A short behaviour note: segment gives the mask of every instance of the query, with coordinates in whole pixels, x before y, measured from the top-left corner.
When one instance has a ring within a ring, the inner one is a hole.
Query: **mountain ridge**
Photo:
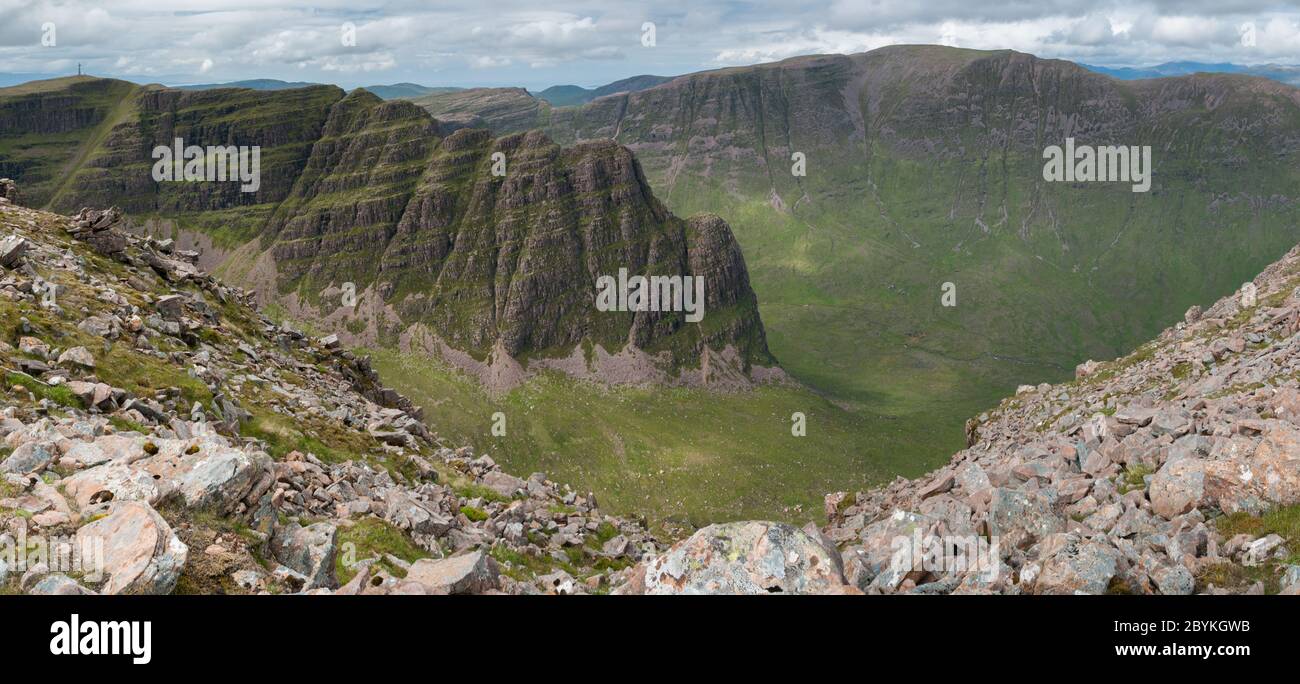
[[[735,383],[776,364],[767,350],[744,265],[724,223],[714,218],[690,225],[665,212],[646,185],[633,156],[610,146],[584,146],[568,155],[543,138],[527,135],[496,141],[467,132],[457,137],[410,101],[385,101],[361,88],[347,94],[331,85],[268,92],[237,89],[185,91],[113,81],[77,80],[66,92],[23,92],[0,98],[0,109],[62,108],[93,102],[55,133],[84,135],[58,186],[53,173],[35,174],[0,151],[0,167],[28,184],[30,200],[70,212],[80,205],[117,205],[152,224],[145,229],[157,233],[179,225],[213,235],[221,254],[247,244],[252,251],[239,271],[265,285],[266,302],[277,293],[295,308],[327,317],[347,307],[322,304],[321,296],[351,282],[363,301],[377,298],[384,304],[361,309],[382,314],[361,320],[344,311],[340,334],[350,342],[397,341],[405,329],[419,321],[454,349],[492,364],[528,365],[527,357],[572,359],[559,366],[589,378],[617,377],[626,382]],[[724,237],[707,247],[737,267],[709,274],[706,315],[700,326],[683,324],[681,313],[594,311],[596,270],[673,273],[708,263],[714,257],[692,256],[705,234]],[[256,193],[243,193],[233,184],[152,182],[147,150],[175,137],[195,144],[260,145],[263,183]],[[619,372],[592,369],[575,350],[591,346],[613,356],[634,348],[637,358]],[[42,127],[17,117],[10,138],[44,141]],[[520,228],[546,224],[563,235],[585,234],[576,244]],[[509,166],[521,175],[490,173],[497,155],[518,155]],[[446,257],[459,275],[441,277],[427,261]],[[580,226],[566,221],[585,204],[591,205]],[[429,233],[449,242],[440,248],[426,244]],[[485,241],[472,236],[501,235]]]
[[[622,92],[642,90],[670,81],[675,78],[650,75],[638,75],[615,81],[605,85],[589,89],[574,85],[560,85],[552,86],[537,93],[536,97],[546,101],[554,106],[569,106],[583,104],[597,98]]]
[[[1234,73],[1268,78],[1288,85],[1300,87],[1300,66],[1276,64],[1266,64],[1244,65],[1229,63],[1206,63],[1186,61],[1164,63],[1146,67],[1108,67],[1092,65],[1081,65],[1090,70],[1124,80],[1165,77],[1198,73]]]
[[[498,107],[476,114],[473,99],[444,98],[439,104],[501,132],[537,127],[562,143],[610,137],[636,151],[656,192],[677,212],[712,211],[728,217],[750,265],[773,349],[791,375],[842,400],[905,415],[944,414],[944,434],[957,444],[964,414],[977,412],[1020,383],[1026,367],[1041,381],[1064,377],[1079,359],[1113,357],[1165,326],[1192,302],[1217,296],[1284,253],[1299,238],[1295,172],[1300,128],[1300,91],[1281,83],[1245,75],[1204,74],[1143,81],[1120,81],[1073,64],[1009,50],[980,51],[936,46],[892,46],[854,55],[817,55],[680,76],[668,83],[570,108]],[[1102,183],[1055,184],[1042,180],[1042,148],[1069,138],[1096,145],[1150,145],[1155,151],[1155,189],[1145,194]],[[941,305],[943,283],[953,283],[959,293],[954,308]],[[795,152],[806,155],[806,176],[792,174]]]

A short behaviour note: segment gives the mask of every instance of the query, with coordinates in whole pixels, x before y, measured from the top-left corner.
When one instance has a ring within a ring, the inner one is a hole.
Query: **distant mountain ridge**
[[[656,86],[672,80],[673,77],[668,77],[649,75],[638,75],[610,83],[593,89],[589,89],[574,85],[556,85],[541,91],[535,96],[555,106],[569,106],[583,104],[599,97],[622,92],[632,92]]]
[[[324,84],[305,82],[288,82],[276,79],[252,79],[220,83],[171,86],[179,90],[207,90],[223,88],[242,88],[267,91],[283,90],[315,86]],[[433,87],[407,82],[394,84],[365,86],[364,88],[383,99],[411,99],[434,93],[456,92],[464,89],[456,87]]]
[[[363,88],[385,100],[396,99],[412,99],[432,93],[445,92],[455,92],[465,89],[458,87],[432,87],[406,82],[389,85],[379,85],[367,86]]]
[[[668,81],[673,78],[650,75],[639,75],[616,81],[606,85],[590,89],[574,85],[559,85],[550,87],[536,94],[537,98],[545,101],[554,106],[567,106],[583,104],[599,97],[622,92],[631,92],[655,86]],[[363,88],[384,99],[415,99],[426,96],[454,93],[469,90],[499,90],[495,88],[435,87],[407,82],[388,85],[370,85]],[[205,90],[221,88],[243,88],[268,91],[307,87],[322,84],[306,82],[288,82],[276,79],[250,79],[230,82],[171,86],[181,90]]]
[[[321,84],[309,82],[288,82],[276,79],[250,79],[237,81],[220,83],[179,85],[171,87],[180,90],[206,90],[222,88],[244,88],[256,90],[281,90],[308,87]]]
[[[559,85],[550,87],[538,93],[537,97],[555,106],[566,106],[585,103],[596,98],[611,94],[640,90],[672,80],[672,77],[640,75],[623,79],[592,89],[574,85]],[[289,81],[267,78],[214,83],[186,84],[167,86],[179,90],[207,90],[223,88],[241,88],[264,91],[285,90],[326,84],[313,82]],[[410,82],[403,82],[385,85],[380,84],[362,87],[383,99],[415,99],[423,96],[457,92],[472,89],[466,87],[444,86],[427,86]],[[39,74],[0,74],[0,88],[20,85],[43,79]]]
[[[1084,64],[1079,65],[1093,71],[1124,80],[1130,80],[1190,75],[1196,73],[1218,73],[1239,74],[1264,77],[1290,85],[1300,87],[1300,66],[1271,64],[1257,65],[1241,65],[1229,63],[1206,63],[1186,61],[1164,63],[1148,67],[1107,67]]]
[[[553,86],[534,95],[524,88],[513,87],[497,88],[472,88],[432,92],[410,99],[446,125],[458,128],[484,128],[515,131],[525,130],[550,117],[550,108],[582,105],[600,97],[643,90],[668,82],[673,78],[647,75],[628,78],[593,89],[570,85]]]

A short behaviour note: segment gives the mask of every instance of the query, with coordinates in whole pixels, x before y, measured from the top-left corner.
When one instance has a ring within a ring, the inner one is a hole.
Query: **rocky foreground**
[[[557,484],[539,472],[523,479],[502,472],[489,457],[449,447],[425,427],[418,409],[381,384],[365,358],[342,349],[334,336],[315,339],[253,311],[254,294],[225,285],[196,268],[198,254],[180,251],[169,241],[135,237],[120,229],[119,212],[86,210],[71,218],[16,206],[16,188],[0,182],[0,516],[0,594],[256,593],[425,594],[454,593],[573,593],[606,591],[625,569],[657,547],[642,523],[601,515],[594,497]]]
[[[70,218],[15,206],[16,189],[0,180],[0,370],[0,593],[252,593],[387,594],[492,593],[1289,593],[1300,589],[1300,336],[1300,247],[1229,298],[1187,312],[1186,320],[1122,360],[1082,364],[1070,384],[1029,386],[968,425],[970,447],[926,477],[860,493],[827,495],[825,527],[754,521],[713,525],[664,550],[641,522],[602,515],[592,497],[534,474],[525,479],[502,472],[491,459],[443,444],[409,402],[381,384],[365,359],[341,348],[334,335],[317,339],[253,311],[254,294],[225,285],[196,268],[197,254],[121,231],[117,212],[85,210]]]

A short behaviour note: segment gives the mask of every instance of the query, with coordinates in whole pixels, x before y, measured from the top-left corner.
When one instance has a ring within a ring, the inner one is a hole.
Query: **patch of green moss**
[[[4,375],[7,386],[21,385],[26,388],[35,396],[36,400],[47,399],[59,405],[71,408],[83,408],[82,402],[70,389],[62,385],[54,386],[43,383],[27,375],[14,372],[9,372]]]
[[[1119,475],[1118,489],[1121,494],[1125,494],[1131,491],[1145,489],[1146,487],[1145,477],[1154,473],[1152,468],[1143,464],[1131,464]]]
[[[1273,534],[1277,534],[1285,539],[1289,549],[1300,545],[1300,504],[1275,508],[1259,516],[1253,516],[1247,513],[1241,512],[1224,515],[1215,520],[1216,527],[1226,539],[1239,534],[1247,534],[1257,538]]]
[[[152,432],[146,427],[138,423],[117,415],[109,416],[109,422],[118,432],[137,432],[141,434],[148,435]]]
[[[261,440],[266,443],[268,452],[277,459],[282,459],[293,451],[313,455],[327,463],[339,463],[356,458],[352,453],[323,442],[314,435],[299,429],[291,418],[268,412],[255,411],[253,418],[244,422],[241,426],[241,435]]]
[[[518,581],[530,581],[539,576],[562,570],[579,580],[611,570],[620,569],[627,566],[628,562],[618,561],[610,561],[602,558],[593,563],[587,563],[587,555],[582,547],[566,547],[564,553],[566,560],[559,560],[549,555],[533,555],[511,549],[500,543],[491,549],[490,554],[498,563],[502,573]]]
[[[588,536],[588,541],[593,543],[598,546],[602,545],[618,535],[618,528],[611,523],[607,522],[601,522],[596,529],[594,535]]]
[[[19,489],[16,485],[12,484],[6,479],[0,478],[0,498],[7,498],[15,496],[19,493]],[[0,460],[8,456],[11,451],[8,447],[0,447]]]
[[[405,570],[384,558],[387,553],[408,563],[431,556],[418,546],[405,532],[378,518],[368,517],[357,521],[351,526],[340,529],[338,540],[339,553],[336,559],[336,574],[341,584],[345,584],[355,577],[357,570],[348,564],[372,558],[378,558],[378,564],[395,577],[405,577]]]
[[[489,514],[482,509],[467,505],[460,508],[460,512],[467,518],[473,522],[481,522],[486,520],[489,518]]]
[[[1242,533],[1256,539],[1275,533],[1284,539],[1284,547],[1293,550],[1290,556],[1279,561],[1271,558],[1256,565],[1250,566],[1229,562],[1220,563],[1205,569],[1198,577],[1198,588],[1212,584],[1222,588],[1245,588],[1257,582],[1264,582],[1265,593],[1275,594],[1281,589],[1280,576],[1284,565],[1300,564],[1300,553],[1293,551],[1300,546],[1300,505],[1277,507],[1258,516],[1243,512],[1228,514],[1216,518],[1213,522],[1220,534],[1227,540]]]
[[[1280,590],[1278,576],[1271,563],[1252,566],[1247,566],[1232,562],[1226,561],[1205,567],[1197,577],[1197,590],[1199,591],[1212,585],[1217,588],[1243,589],[1261,581],[1265,587],[1265,593],[1274,594]]]
[[[268,452],[275,458],[282,459],[290,452],[310,453],[327,463],[339,463],[349,460],[367,460],[382,462],[382,458],[367,459],[370,454],[383,452],[378,443],[367,434],[346,428],[336,421],[305,414],[289,416],[270,409],[280,398],[267,390],[246,386],[241,402],[252,417],[242,422],[240,429],[242,435],[266,442]],[[399,472],[402,468],[390,467],[390,472]],[[386,467],[393,464],[383,463]]]
[[[189,375],[184,368],[170,361],[139,352],[123,344],[115,344],[101,361],[97,372],[103,382],[126,390],[139,397],[151,397],[162,391],[173,387],[179,389],[181,398],[188,404],[199,402],[206,406],[212,401],[212,394],[203,382]]]
[[[462,482],[453,484],[453,489],[459,497],[466,499],[473,499],[480,498],[489,502],[505,502],[510,500],[510,499],[487,487],[473,482]]]

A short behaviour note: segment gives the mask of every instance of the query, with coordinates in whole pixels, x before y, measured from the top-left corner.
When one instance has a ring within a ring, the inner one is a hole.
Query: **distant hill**
[[[0,73],[0,87],[8,87],[26,83],[28,82],[50,78],[49,74],[21,73]]]
[[[464,89],[456,87],[431,87],[413,83],[405,82],[389,85],[375,85],[363,87],[368,91],[385,100],[404,99],[414,99],[426,95],[442,93],[456,92]]]
[[[584,104],[594,98],[594,90],[574,85],[556,85],[539,92],[536,96],[555,106],[568,106]]]
[[[1080,64],[1089,70],[1123,80],[1132,80],[1190,75],[1196,73],[1224,73],[1257,76],[1268,78],[1293,86],[1300,86],[1300,66],[1290,65],[1240,65],[1228,63],[1206,63],[1181,61],[1170,62],[1148,67],[1105,67]]]
[[[431,114],[445,130],[450,131],[459,128],[485,128],[515,132],[537,127],[539,121],[546,119],[552,106],[548,101],[532,96],[525,88],[473,88],[453,92],[431,93],[411,101]]]
[[[559,85],[548,88],[538,93],[537,97],[554,106],[570,106],[584,104],[596,98],[621,92],[637,92],[669,81],[674,78],[650,75],[639,75],[620,80],[594,89],[589,89],[574,85]]]
[[[251,79],[224,83],[182,85],[173,87],[180,90],[208,90],[222,88],[241,88],[270,91],[308,87],[321,84],[305,82],[290,82],[274,79]]]
[[[456,92],[464,89],[455,87],[433,87],[407,82],[388,85],[376,85],[364,86],[364,89],[385,100],[414,99],[422,96]],[[321,84],[306,82],[288,82],[276,79],[252,79],[222,83],[183,85],[174,87],[180,90],[208,90],[222,88],[243,88],[255,90],[270,91],[308,87]]]

